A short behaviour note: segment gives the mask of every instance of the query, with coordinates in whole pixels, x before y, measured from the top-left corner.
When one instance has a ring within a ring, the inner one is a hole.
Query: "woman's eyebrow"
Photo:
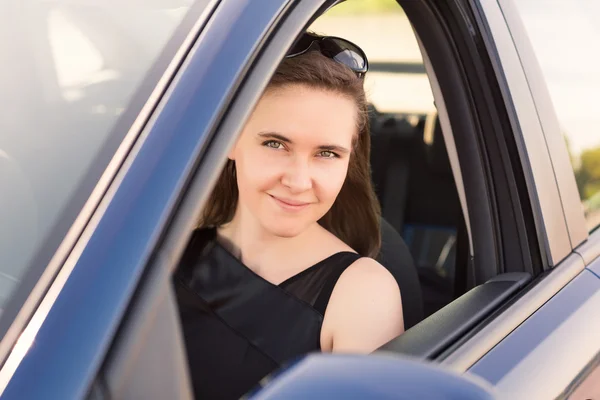
[[[276,139],[286,143],[291,144],[293,143],[292,140],[278,133],[274,132],[262,132],[257,135],[263,138],[272,139]]]

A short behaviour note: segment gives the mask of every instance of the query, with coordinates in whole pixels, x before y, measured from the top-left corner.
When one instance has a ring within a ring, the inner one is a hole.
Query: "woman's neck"
[[[221,243],[238,259],[257,274],[266,277],[272,273],[270,265],[281,265],[281,260],[288,260],[293,253],[306,246],[310,233],[314,228],[310,227],[299,235],[291,238],[280,237],[272,234],[266,230],[251,216],[237,210],[231,222],[218,228],[218,237]],[[277,272],[285,275],[285,271],[278,268]]]

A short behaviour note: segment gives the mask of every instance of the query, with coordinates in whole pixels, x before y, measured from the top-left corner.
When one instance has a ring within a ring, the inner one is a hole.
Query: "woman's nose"
[[[282,178],[282,184],[290,189],[293,193],[299,193],[308,190],[312,188],[312,179],[308,162],[305,160],[295,159],[288,167]]]

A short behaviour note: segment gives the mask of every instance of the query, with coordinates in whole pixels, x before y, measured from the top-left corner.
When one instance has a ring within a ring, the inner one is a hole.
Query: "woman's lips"
[[[268,195],[274,199],[277,204],[281,207],[286,210],[293,211],[299,211],[304,209],[308,207],[311,203],[301,202],[290,199],[288,199],[277,197],[272,195]]]

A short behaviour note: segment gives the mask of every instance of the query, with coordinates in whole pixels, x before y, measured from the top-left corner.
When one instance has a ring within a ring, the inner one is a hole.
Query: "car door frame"
[[[442,363],[456,370],[465,371],[523,322],[582,271],[584,266],[580,257],[573,252],[572,240],[575,230],[568,230],[567,217],[555,219],[557,208],[564,215],[564,204],[561,200],[559,186],[553,171],[553,166],[543,129],[532,94],[528,90],[511,91],[515,84],[525,90],[527,82],[508,28],[495,19],[490,25],[481,12],[494,12],[493,8],[482,10],[479,3],[472,1],[472,6],[480,29],[487,34],[485,38],[506,105],[510,110],[511,125],[518,145],[519,154],[533,207],[536,225],[536,232],[544,257],[544,269],[558,268],[539,280],[523,294],[490,318],[482,328],[445,353]],[[230,119],[220,129],[226,129],[227,135],[219,134],[214,143],[220,148],[214,157],[207,153],[206,159],[216,163],[225,154],[250,110],[247,104],[242,109],[240,117],[234,121]],[[189,219],[173,224],[174,229],[163,244],[170,253],[165,255],[169,260],[170,268],[175,268],[177,257],[172,257],[183,250],[184,240],[191,227]],[[216,176],[213,169],[202,181],[199,174],[190,188],[196,187],[196,196],[203,192],[205,186],[215,182]],[[197,218],[200,214],[200,201],[185,205],[185,200],[182,207]],[[250,91],[245,103],[253,104],[257,99],[256,91]],[[493,3],[486,3],[486,7],[493,7]],[[287,45],[292,44],[288,37]],[[545,196],[539,195],[542,190]],[[244,96],[240,91],[240,99]]]
[[[561,236],[551,229],[558,229],[560,234],[560,228],[563,228],[562,233],[566,233],[566,227],[563,225],[557,227],[550,223],[550,219],[547,214],[545,215],[546,219],[543,218],[542,211],[539,209],[544,209],[535,201],[539,201],[537,194],[533,189],[530,189],[530,195],[533,200],[534,206],[537,204],[538,210],[536,217],[536,223],[538,238],[540,238],[541,246],[544,247],[546,257],[544,262],[545,267],[549,267],[553,266],[557,259],[558,250],[561,250],[561,246],[564,247],[565,245],[570,246],[570,242],[568,242],[568,238],[566,239],[566,235]],[[553,274],[553,278],[550,280],[544,279],[543,284],[536,284],[534,288],[538,290],[528,290],[529,297],[534,297],[534,303],[541,301],[545,296],[549,296],[550,291],[556,294],[555,286],[565,280],[565,275],[569,274]],[[235,122],[231,122],[235,128],[231,132],[231,137],[226,138],[224,142],[221,143],[221,154],[212,160],[215,162],[220,159],[222,160],[226,151],[231,145],[236,133],[241,127],[243,122],[251,110],[246,106],[244,109],[246,113]],[[185,236],[191,227],[189,220],[185,226],[185,228],[180,229],[180,237],[170,236],[168,240],[170,244],[167,248],[176,249],[176,253],[182,251],[185,241]],[[532,167],[526,153],[525,153],[527,149],[521,149],[521,162],[524,164],[526,172],[529,176],[528,184],[534,185]],[[524,124],[521,120],[514,115],[513,114],[512,126],[515,132],[517,132],[522,145],[523,138],[521,132],[521,124]],[[194,217],[199,217],[201,208],[199,202],[195,201],[196,202],[188,207],[194,207]],[[506,95],[505,100],[510,107],[512,107],[514,99],[511,98],[511,93],[506,91],[502,92]],[[464,347],[459,345],[444,355],[448,360],[454,353]],[[530,97],[523,96],[519,101],[531,107],[532,103]],[[552,201],[559,201],[558,191],[555,183],[554,187],[554,191],[551,193],[553,197]],[[499,325],[502,325],[502,329],[506,329],[506,320],[509,313],[505,315],[505,319],[500,321]],[[214,179],[217,179],[214,170],[211,175],[213,180],[207,180],[206,184],[214,183]],[[500,68],[500,81],[505,83],[505,79]],[[556,233],[552,235],[552,240],[549,240],[547,230]],[[536,120],[532,117],[526,122],[529,124],[533,124]],[[488,346],[493,347],[488,336],[485,341]],[[257,101],[255,92],[254,95],[255,97],[250,99],[250,104],[254,104],[253,101]],[[538,124],[536,133],[541,135],[542,133],[541,129]],[[219,142],[224,135],[221,134],[215,138]],[[549,158],[542,158],[540,159],[549,163]],[[174,268],[174,262],[172,261],[171,268]],[[512,318],[514,323],[515,318],[513,314]],[[575,259],[575,266],[578,267],[577,263]],[[519,318],[523,316],[520,313]],[[540,149],[544,150],[545,146]],[[273,64],[270,68],[274,68]],[[553,188],[551,184],[549,188]],[[568,260],[564,264],[568,264]],[[568,271],[572,271],[571,267]],[[511,311],[510,307],[507,311]],[[562,206],[559,207],[562,211]],[[566,244],[563,241],[567,240]],[[327,2],[320,2],[325,4]],[[572,276],[566,278],[570,279]],[[291,40],[288,44],[291,44]],[[283,56],[283,52],[280,56]],[[210,155],[206,155],[210,158]],[[447,362],[451,364],[451,361]],[[171,260],[173,260],[170,255]],[[504,313],[500,315],[501,317]],[[497,315],[492,316],[496,317]]]
[[[199,173],[194,180],[190,187],[196,187],[197,192],[192,196],[190,191],[183,201],[181,210],[186,209],[193,217],[180,220],[176,217],[172,226],[178,226],[166,236],[163,245],[166,252],[159,259],[168,261],[170,270],[174,269],[178,258],[177,255],[181,253],[186,242],[186,238],[192,228],[193,221],[197,220],[200,215],[202,201],[198,201],[202,195],[206,195],[204,187],[211,185],[217,179],[217,172],[213,169]],[[248,116],[251,110],[250,106],[257,101],[257,91],[249,91],[248,97],[241,108],[242,112],[239,118],[232,119],[230,117],[225,124],[219,128],[221,132],[216,136],[214,145],[219,147],[213,158],[213,153],[205,153],[205,159],[215,163],[224,161],[227,150],[231,145],[244,121]],[[278,60],[283,56],[283,52],[287,47],[279,48]],[[276,66],[272,63],[268,67],[271,73]],[[287,46],[291,45],[291,38],[287,37]],[[327,2],[318,1],[314,4],[327,4]],[[267,83],[263,76],[262,87]],[[206,174],[202,180],[199,179],[202,173]],[[266,77],[270,76],[270,72],[264,76]],[[191,199],[192,203],[185,203]],[[265,59],[261,58],[260,62]],[[242,96],[241,92],[238,96]],[[228,130],[224,130],[227,126]],[[202,163],[206,162],[202,159]],[[316,12],[316,9],[311,12]]]

